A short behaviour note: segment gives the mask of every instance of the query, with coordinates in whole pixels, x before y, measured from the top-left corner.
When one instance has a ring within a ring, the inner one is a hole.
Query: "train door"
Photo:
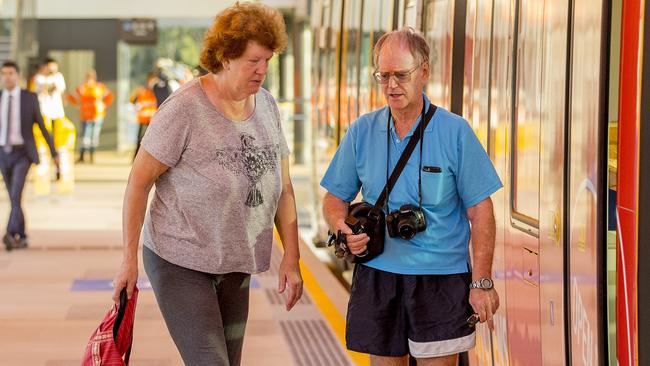
[[[565,256],[565,243],[563,233],[565,186],[565,173],[564,169],[566,158],[565,136],[568,76],[567,71],[568,62],[567,47],[569,27],[569,0],[545,0],[543,4],[543,10],[536,16],[542,16],[541,39],[542,55],[540,105],[540,142],[539,161],[540,169],[539,222],[539,250],[538,254],[539,266],[539,308],[541,361],[543,365],[561,365],[566,363],[565,330],[566,309],[564,300],[567,286],[564,280]]]
[[[500,308],[494,316],[495,329],[491,336],[492,359],[484,356],[484,352],[478,352],[479,361],[478,365],[488,364],[491,360],[493,365],[506,366],[510,365],[510,360],[507,316],[509,300],[507,296],[506,283],[512,275],[506,256],[506,231],[511,227],[510,221],[509,189],[510,183],[507,179],[510,169],[508,164],[510,144],[509,140],[512,121],[511,95],[512,91],[512,56],[515,6],[513,0],[493,0],[490,14],[486,8],[482,12],[477,8],[476,21],[479,22],[489,15],[491,19],[491,69],[489,89],[489,106],[487,138],[481,141],[487,145],[487,150],[499,175],[503,179],[504,188],[496,192],[492,197],[494,205],[497,229],[493,262],[493,275],[495,287],[500,297]],[[481,335],[480,339],[487,343],[487,336]],[[473,9],[468,5],[468,14]],[[471,115],[473,119],[475,114],[472,110]],[[471,28],[468,22],[467,31]]]
[[[465,34],[465,45],[463,105],[463,115],[467,120],[490,157],[494,160],[494,155],[490,145],[488,136],[495,136],[490,131],[490,96],[491,90],[490,86],[492,67],[492,17],[493,5],[491,1],[481,1],[475,0],[467,2]],[[486,366],[492,366],[492,336],[488,328],[484,325],[479,325],[477,329],[476,347],[469,357],[471,363]],[[493,201],[503,201],[503,195],[499,193],[493,196]],[[502,272],[502,268],[497,268],[497,261],[493,262],[493,272]],[[497,292],[504,297],[498,285]],[[501,217],[496,220],[501,221]]]
[[[512,61],[514,79],[512,83],[512,117],[510,147],[510,176],[509,183],[510,203],[508,219],[510,226],[506,231],[506,244],[505,248],[507,268],[510,275],[506,280],[508,331],[510,354],[512,365],[541,366],[540,318],[539,235],[540,211],[540,160],[542,59],[543,2],[535,0],[522,0],[515,3],[515,34]]]
[[[568,193],[567,206],[568,254],[567,283],[569,287],[567,308],[570,355],[570,364],[590,366],[601,364],[604,360],[604,312],[605,286],[604,276],[606,267],[604,257],[605,225],[603,212],[605,199],[605,140],[604,135],[607,122],[607,63],[608,1],[574,0],[571,47],[570,102],[569,106]]]

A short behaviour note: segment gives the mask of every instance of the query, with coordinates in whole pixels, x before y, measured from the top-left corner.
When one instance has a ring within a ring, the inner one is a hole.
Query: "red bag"
[[[92,335],[87,345],[81,364],[83,366],[128,366],[133,337],[133,327],[138,291],[136,287],[131,298],[127,300],[126,288],[122,290],[120,296],[120,305],[113,304],[112,308],[108,312],[99,326]]]

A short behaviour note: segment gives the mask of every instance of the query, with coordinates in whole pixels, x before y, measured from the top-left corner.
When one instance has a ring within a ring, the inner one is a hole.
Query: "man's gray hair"
[[[389,32],[380,37],[376,43],[373,52],[373,62],[375,67],[377,67],[380,52],[382,48],[387,41],[395,41],[407,45],[418,66],[424,62],[428,62],[429,58],[430,48],[424,36],[413,28],[408,26],[407,26],[400,29]]]

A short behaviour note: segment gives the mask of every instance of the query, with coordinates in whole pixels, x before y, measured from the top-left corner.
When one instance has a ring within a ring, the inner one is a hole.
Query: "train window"
[[[341,110],[340,117],[341,137],[345,132],[343,129],[347,130],[348,126],[358,117],[359,112],[358,103],[359,65],[360,43],[361,9],[361,0],[350,0],[345,3],[344,11],[343,34],[343,43],[341,53],[342,58],[341,63],[342,67],[341,71],[340,106]]]
[[[451,108],[452,55],[453,36],[454,0],[428,0],[426,3],[424,26],[424,34],[430,46],[430,66],[431,74],[427,88],[427,94],[430,98],[432,103],[447,109]]]
[[[372,72],[372,45],[369,43],[372,42],[372,32],[373,14],[367,11],[375,9],[367,9],[373,5],[368,1],[364,1],[363,8],[361,15],[361,38],[359,48],[359,115],[370,112],[370,92],[373,82],[370,76]]]
[[[317,145],[335,148],[338,142],[338,131],[337,127],[338,113],[337,71],[338,67],[337,47],[339,42],[341,7],[341,0],[322,1],[314,5],[321,6],[317,43],[318,47],[314,73],[317,83],[317,102],[316,121]]]
[[[373,69],[372,62],[372,36],[375,14],[377,10],[376,3],[368,1],[364,1],[363,6],[359,58],[359,109],[358,111],[359,115],[367,113],[371,110],[371,102],[370,91],[374,84],[370,75]]]
[[[372,85],[370,92],[370,109],[373,110],[384,106],[385,102],[381,92],[381,88],[379,84],[375,83],[372,79],[371,73],[374,69],[374,63],[372,53],[377,40],[386,33],[393,29],[393,10],[394,0],[381,0],[377,1],[364,1],[364,18],[369,14],[372,22],[372,36],[370,41],[373,47],[369,50],[370,64],[369,74],[362,74]]]
[[[539,211],[539,191],[540,173],[539,175],[541,99],[542,82],[543,44],[542,34],[543,30],[543,3],[536,0],[522,0],[520,4],[517,34],[516,63],[516,76],[513,131],[512,150],[512,217],[533,227],[538,229]]]
[[[500,129],[511,121],[511,114],[510,103],[506,102],[511,87],[512,69],[511,65],[512,45],[512,25],[513,21],[510,18],[512,13],[511,9],[512,5],[510,1],[506,0],[494,1],[493,15],[494,19],[492,33],[492,44],[491,48],[492,58],[492,67],[490,85],[490,125]],[[505,140],[506,133],[489,133],[488,152],[491,156],[500,157],[505,154],[505,149],[508,145]],[[506,160],[498,158],[494,160],[499,172],[506,172],[506,167],[501,165]]]
[[[417,29],[418,28],[417,19],[417,0],[405,0],[404,13],[403,26],[410,26]]]
[[[398,7],[394,10],[397,12],[397,24],[395,24],[396,28],[401,28],[404,24],[404,19],[405,1],[407,0],[397,0],[395,2],[397,6]]]
[[[470,1],[467,7],[467,18],[466,23],[464,88],[463,93],[463,107],[464,115],[486,150],[490,152],[488,145],[488,139],[490,112],[490,96],[491,62],[491,40],[492,2]]]
[[[327,7],[329,4],[327,24],[328,41],[327,52],[327,61],[325,78],[326,82],[326,98],[327,120],[326,125],[331,142],[328,141],[327,146],[337,146],[341,136],[338,122],[340,111],[338,86],[339,68],[339,54],[341,21],[342,11],[342,0],[333,0],[325,3]]]

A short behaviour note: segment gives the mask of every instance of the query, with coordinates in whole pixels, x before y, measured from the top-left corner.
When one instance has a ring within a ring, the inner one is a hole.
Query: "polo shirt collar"
[[[380,131],[386,131],[386,121],[390,112],[389,106],[386,106],[379,114],[381,122]],[[405,136],[405,138],[412,135],[416,127],[419,123],[422,117],[421,113],[416,122]],[[431,104],[426,94],[422,93],[424,100],[425,104],[424,113],[428,112],[429,105]],[[432,131],[433,127],[433,121],[430,121],[425,130],[425,133]],[[391,131],[395,131],[394,125],[394,121],[392,118],[390,126]]]

